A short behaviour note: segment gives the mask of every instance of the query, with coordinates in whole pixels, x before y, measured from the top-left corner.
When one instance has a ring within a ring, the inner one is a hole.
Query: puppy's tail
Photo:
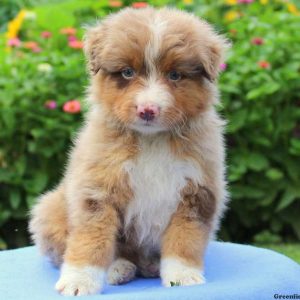
[[[31,215],[29,225],[29,231],[34,242],[43,254],[48,256],[54,265],[59,266],[62,262],[63,256],[66,246],[66,240],[68,233],[66,203],[64,195],[64,189],[62,185],[60,185],[55,190],[48,192],[40,197],[37,203],[31,211]]]

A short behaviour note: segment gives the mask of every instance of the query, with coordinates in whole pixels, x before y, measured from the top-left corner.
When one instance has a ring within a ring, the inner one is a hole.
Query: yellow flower
[[[289,3],[288,2],[287,7],[289,12],[294,15],[298,15],[296,16],[300,15],[300,13],[297,8],[295,4]]]
[[[183,0],[183,2],[184,4],[189,5],[193,4],[193,0]]]
[[[239,17],[239,13],[236,11],[233,10],[229,11],[225,14],[224,19],[228,22],[229,22],[233,21]]]
[[[237,4],[237,0],[226,0],[225,3],[227,5],[236,5]]]
[[[23,22],[25,15],[25,10],[22,9],[13,20],[8,23],[8,31],[6,32],[6,36],[8,39],[12,38],[16,38]]]
[[[260,0],[260,2],[263,6],[264,5],[268,4],[269,0]]]

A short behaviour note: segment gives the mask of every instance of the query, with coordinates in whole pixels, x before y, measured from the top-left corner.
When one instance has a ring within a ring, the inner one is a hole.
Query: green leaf
[[[247,112],[248,113],[246,109],[241,109],[241,110],[234,112],[231,116],[227,127],[227,131],[230,133],[236,132],[239,129],[245,124],[247,116]]]
[[[26,180],[26,183],[25,187],[27,191],[33,194],[37,194],[43,191],[45,188],[47,184],[48,180],[48,175],[44,172],[40,171],[42,172],[37,172],[32,179],[28,180]]]
[[[26,198],[27,207],[29,208],[33,207],[33,206],[36,202],[36,197],[32,196],[33,195],[28,195]]]
[[[290,205],[296,198],[300,198],[300,187],[295,187],[291,186],[287,188],[280,201],[276,209],[276,211],[278,211],[282,210]]]
[[[12,191],[11,189],[10,196],[10,202],[11,206],[13,209],[17,209],[21,201],[21,195],[19,191],[20,190],[13,189]]]
[[[11,215],[11,211],[9,210],[1,210],[0,213],[0,226],[6,222],[9,218]]]
[[[6,250],[7,249],[7,245],[5,241],[0,237],[0,250]]]
[[[272,169],[267,170],[265,174],[267,175],[265,176],[272,180],[278,180],[282,178],[283,178],[284,175],[280,170],[275,168],[270,168]]]
[[[247,158],[247,164],[249,168],[255,171],[261,171],[267,168],[269,164],[268,159],[264,156],[262,154],[253,152],[254,153],[249,153],[248,157]]]

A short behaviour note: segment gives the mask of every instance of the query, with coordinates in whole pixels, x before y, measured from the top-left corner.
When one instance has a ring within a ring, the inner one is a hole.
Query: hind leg
[[[137,268],[135,264],[124,258],[117,258],[111,265],[108,270],[107,277],[108,284],[115,285],[126,283],[134,279],[136,274]]]
[[[44,255],[48,256],[54,265],[59,266],[62,262],[63,255],[65,251],[67,234],[68,230],[67,225],[67,217],[66,206],[63,187],[59,186],[58,188],[43,195],[39,200],[37,204],[33,207],[29,224],[29,230],[35,243]]]

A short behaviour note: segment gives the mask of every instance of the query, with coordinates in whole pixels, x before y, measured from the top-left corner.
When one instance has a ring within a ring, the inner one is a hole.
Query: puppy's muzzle
[[[159,116],[160,109],[159,106],[152,104],[148,104],[146,105],[138,105],[137,108],[137,114],[140,119],[147,121],[152,121]]]

